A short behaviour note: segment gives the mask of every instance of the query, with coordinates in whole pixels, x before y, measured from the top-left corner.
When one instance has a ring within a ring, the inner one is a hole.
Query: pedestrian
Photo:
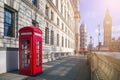
[[[76,55],[76,50],[74,50],[74,54]]]

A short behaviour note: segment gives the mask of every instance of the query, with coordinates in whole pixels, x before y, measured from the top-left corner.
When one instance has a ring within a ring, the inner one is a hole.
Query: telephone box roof
[[[24,31],[34,31],[39,33],[42,34],[42,30],[35,26],[26,26],[22,28],[20,28],[19,32]]]

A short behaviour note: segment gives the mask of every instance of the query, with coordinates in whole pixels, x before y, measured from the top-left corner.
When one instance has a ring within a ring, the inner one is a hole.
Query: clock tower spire
[[[103,22],[104,26],[104,46],[110,49],[112,37],[112,19],[110,15],[109,8],[108,10],[107,8],[106,13],[104,20],[104,24]]]

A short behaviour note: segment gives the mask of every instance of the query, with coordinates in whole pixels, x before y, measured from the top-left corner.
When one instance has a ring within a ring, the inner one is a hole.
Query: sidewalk
[[[45,63],[43,65],[43,73],[41,74],[39,74],[35,76],[28,76],[19,74],[18,71],[11,72],[2,74],[0,74],[0,80],[90,80],[90,71],[86,61],[87,61],[86,57],[82,56],[71,56],[73,57],[68,57],[59,59],[51,62]]]

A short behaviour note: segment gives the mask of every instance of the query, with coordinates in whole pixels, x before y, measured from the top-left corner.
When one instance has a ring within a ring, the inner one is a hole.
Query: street
[[[43,65],[43,73],[39,74],[35,76],[30,76],[20,75],[18,72],[18,71],[11,72],[2,74],[0,74],[0,80],[90,80],[90,70],[88,66],[86,60],[87,62],[87,58],[81,55],[82,56],[72,56],[61,58],[57,60],[51,62],[45,63]]]

